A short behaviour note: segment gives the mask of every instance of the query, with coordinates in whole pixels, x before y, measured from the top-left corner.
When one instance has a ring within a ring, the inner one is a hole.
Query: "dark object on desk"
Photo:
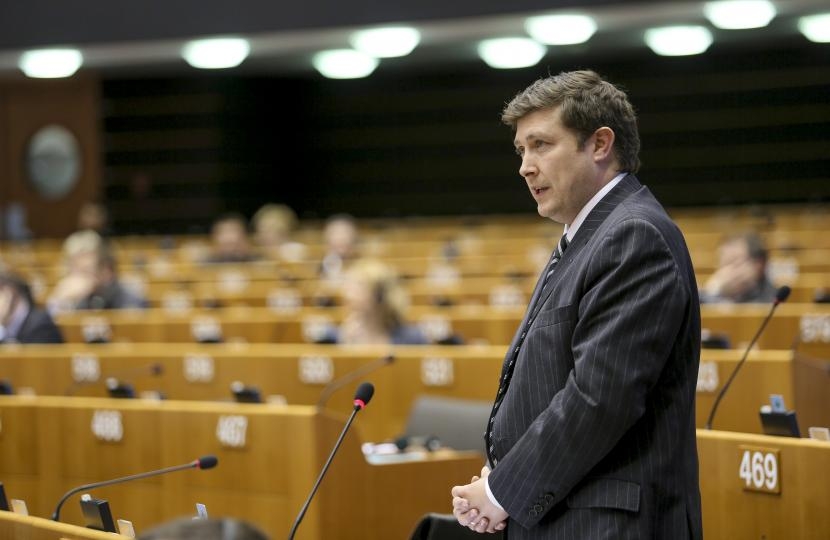
[[[730,349],[731,346],[729,336],[724,334],[716,334],[704,329],[702,333],[701,346],[705,349]]]
[[[782,412],[767,410],[763,406],[760,412],[760,416],[763,432],[767,435],[800,438],[800,432],[798,425],[795,411],[786,411]]]
[[[461,335],[453,333],[441,338],[434,341],[434,344],[439,345],[464,345],[464,339]]]
[[[133,386],[128,383],[126,383],[114,378],[108,378],[106,382],[107,390],[109,397],[113,398],[128,399],[135,398],[135,391]]]
[[[115,526],[108,502],[102,499],[95,499],[85,495],[81,499],[80,503],[85,522],[85,526],[91,529],[115,533],[116,531]]]
[[[6,496],[5,490],[4,486],[2,482],[0,482],[0,510],[5,511],[10,511],[10,508],[8,500]]]
[[[262,399],[260,391],[258,388],[251,386],[247,386],[238,380],[232,383],[230,388],[236,402],[241,403],[262,403]]]

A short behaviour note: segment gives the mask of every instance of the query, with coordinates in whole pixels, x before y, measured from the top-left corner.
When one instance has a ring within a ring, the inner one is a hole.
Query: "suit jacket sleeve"
[[[541,497],[549,499],[552,506],[562,500],[614,447],[644,412],[649,392],[660,376],[680,328],[691,294],[661,233],[647,220],[629,218],[614,227],[606,236],[593,239],[598,245],[584,275],[571,345],[574,363],[565,385],[500,461],[489,477],[490,489],[511,517],[525,527],[531,527],[544,516],[540,513],[533,515],[527,511]]]

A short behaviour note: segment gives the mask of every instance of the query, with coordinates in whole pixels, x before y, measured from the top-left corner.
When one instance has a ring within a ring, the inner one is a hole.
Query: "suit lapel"
[[[604,197],[598,202],[585,219],[560,260],[557,264],[553,273],[544,288],[540,291],[538,300],[531,304],[531,310],[526,317],[525,321],[534,319],[550,296],[556,284],[566,276],[568,266],[588,243],[596,231],[616,207],[631,194],[643,187],[633,174],[628,174]]]

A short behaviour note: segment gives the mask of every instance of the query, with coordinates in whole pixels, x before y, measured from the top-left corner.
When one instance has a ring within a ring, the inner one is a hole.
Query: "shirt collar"
[[[566,224],[564,232],[569,242],[571,241],[586,218],[591,211],[600,201],[609,192],[629,173],[621,172],[597,192],[578,213],[570,225]]]

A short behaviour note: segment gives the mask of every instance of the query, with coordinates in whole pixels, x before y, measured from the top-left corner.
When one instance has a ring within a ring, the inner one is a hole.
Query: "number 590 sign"
[[[745,446],[740,446],[739,450],[741,454],[739,470],[739,477],[745,490],[780,494],[780,470],[779,449],[774,449]]]

